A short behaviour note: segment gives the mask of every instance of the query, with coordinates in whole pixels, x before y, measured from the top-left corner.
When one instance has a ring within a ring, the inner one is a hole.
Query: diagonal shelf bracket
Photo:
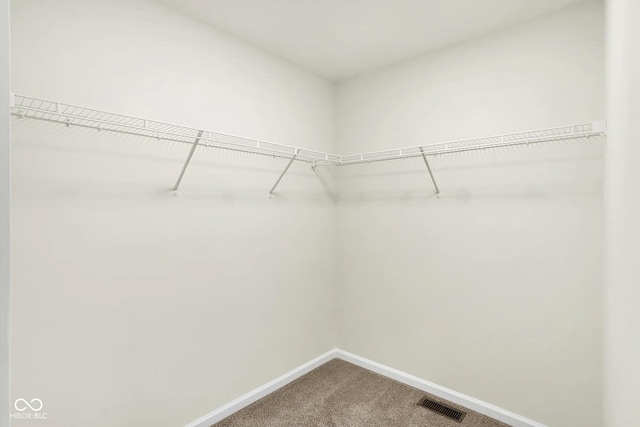
[[[195,151],[205,131],[200,130],[197,137],[193,143],[189,153],[178,178],[173,188],[173,193],[174,197],[177,197],[179,187],[186,171],[189,165]]]
[[[274,185],[269,192],[270,195],[273,195],[274,192],[277,187],[284,176],[297,156],[299,151],[300,150],[296,149],[294,154],[283,171]]]
[[[331,185],[327,182],[320,172],[319,172],[317,164],[313,164],[313,166],[311,166],[311,169],[314,173],[318,179],[327,194],[331,197],[335,199],[336,195],[335,191],[334,190]]]
[[[439,198],[440,192],[439,188],[433,174],[425,153],[422,147],[419,147],[421,154],[427,168],[427,169],[432,181],[435,188],[437,197]]]

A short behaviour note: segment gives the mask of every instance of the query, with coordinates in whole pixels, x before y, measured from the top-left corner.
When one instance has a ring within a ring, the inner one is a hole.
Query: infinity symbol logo
[[[15,401],[14,406],[16,410],[21,412],[27,410],[28,408],[36,412],[41,410],[43,406],[43,402],[40,399],[36,398],[33,399],[29,402],[22,398],[20,398]]]

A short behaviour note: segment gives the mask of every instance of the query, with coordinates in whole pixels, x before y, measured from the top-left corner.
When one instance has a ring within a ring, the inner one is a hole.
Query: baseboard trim
[[[503,409],[496,406],[403,372],[340,349],[333,349],[294,369],[266,384],[238,398],[186,425],[185,427],[209,427],[216,423],[286,385],[316,368],[333,359],[337,358],[351,363],[431,394],[508,424],[513,427],[548,427],[544,425]]]
[[[351,363],[431,394],[438,397],[460,405],[472,410],[508,424],[514,427],[547,427],[544,425],[488,403],[463,394],[395,369],[342,350],[336,348],[335,356],[340,359]]]
[[[213,411],[186,425],[185,427],[209,427],[225,418],[284,386],[336,357],[336,349],[333,349],[300,366],[265,384]]]

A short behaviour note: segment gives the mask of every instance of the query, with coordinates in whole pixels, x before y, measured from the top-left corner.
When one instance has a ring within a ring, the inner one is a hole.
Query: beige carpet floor
[[[334,359],[262,399],[215,424],[216,427],[234,426],[251,427],[309,426],[380,427],[503,427],[508,425],[429,395],[421,391],[341,360]],[[424,395],[467,413],[461,424],[416,405]]]

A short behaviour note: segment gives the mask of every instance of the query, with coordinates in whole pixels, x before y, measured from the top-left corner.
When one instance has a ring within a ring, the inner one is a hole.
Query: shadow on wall
[[[593,137],[565,141],[533,144],[529,146],[504,147],[479,151],[455,153],[428,157],[441,193],[438,197],[421,157],[337,168],[338,191],[336,200],[340,203],[385,202],[445,203],[449,201],[492,200],[500,199],[511,200],[525,199],[530,200],[544,200],[591,197],[596,198],[602,197],[604,150],[604,137]]]
[[[218,203],[248,202],[257,203],[267,200],[279,203],[325,203],[329,200],[340,203],[381,202],[385,201],[430,203],[435,202],[507,199],[536,199],[541,200],[567,198],[602,197],[603,136],[455,153],[428,157],[441,191],[438,199],[421,157],[340,167],[312,168],[307,162],[296,162],[288,172],[281,188],[270,199],[268,191],[286,165],[287,159],[212,148],[200,148],[193,160],[180,193],[192,199]],[[22,173],[28,184],[21,188],[22,197],[51,197],[71,199],[78,197],[115,200],[168,199],[172,197],[172,186],[191,146],[183,143],[112,133],[77,127],[67,128],[58,124],[14,118],[14,150],[30,150],[28,155],[37,158],[43,151],[53,156],[45,161],[59,163],[56,167],[72,173],[53,176],[40,175],[36,169]]]
[[[95,130],[81,127],[66,127],[56,123],[12,118],[14,158],[25,158],[31,167],[14,170],[20,177],[14,181],[20,188],[20,198],[49,198],[73,200],[83,197],[87,201],[132,201],[173,199],[173,186],[190,149],[190,144]],[[327,173],[314,171],[307,162],[295,162],[287,173],[280,190],[270,196],[269,190],[287,164],[288,160],[267,155],[253,154],[201,146],[196,152],[181,186],[179,198],[214,203],[302,203],[323,204],[332,198],[326,189]]]
[[[12,128],[16,134],[15,139],[27,134],[32,139],[28,141],[30,147],[46,150],[64,150],[82,153],[116,157],[135,156],[173,162],[173,158],[168,157],[171,153],[185,160],[187,151],[191,148],[191,143],[184,143],[162,139],[157,139],[106,131],[102,133],[90,128],[72,126],[67,128],[57,123],[53,123],[12,117]],[[272,172],[280,167],[270,168],[262,166],[237,164],[237,160],[260,159],[287,161],[289,158],[276,158],[268,154],[247,153],[239,151],[200,146],[199,156],[210,162],[210,158],[216,159],[217,163],[209,163],[210,167],[232,169],[246,169],[258,172]],[[128,147],[127,152],[110,150],[97,143],[106,141],[120,144],[125,143]],[[292,174],[309,175],[293,171]],[[77,143],[70,144],[70,140]],[[236,164],[230,163],[236,160]]]
[[[437,197],[435,192],[419,191],[383,191],[364,193],[342,193],[335,199],[339,203],[384,202],[386,201],[407,202],[436,203],[443,203],[447,201],[460,201],[509,199],[513,200],[522,199],[537,199],[541,201],[554,199],[558,200],[569,197],[592,197],[596,198],[602,196],[602,182],[594,182],[571,185],[565,184],[561,186],[532,186],[528,187],[516,186],[506,186],[484,187],[481,191],[476,189],[472,190],[461,188],[450,188],[443,192]]]

